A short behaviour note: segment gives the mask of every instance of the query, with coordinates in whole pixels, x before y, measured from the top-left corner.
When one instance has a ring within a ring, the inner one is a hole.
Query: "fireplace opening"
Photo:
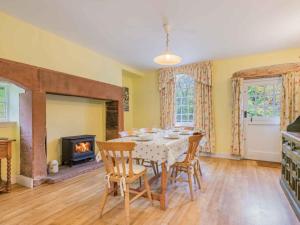
[[[77,144],[76,143],[74,151],[77,153],[82,153],[86,152],[91,151],[91,143],[89,142],[81,142]]]
[[[70,167],[75,163],[84,162],[88,160],[94,160],[95,158],[95,135],[82,135],[78,136],[62,137],[62,165],[68,164]]]

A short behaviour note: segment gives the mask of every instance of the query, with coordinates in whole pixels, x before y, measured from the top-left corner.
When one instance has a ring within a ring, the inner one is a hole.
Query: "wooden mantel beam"
[[[46,94],[51,94],[66,95],[82,97],[111,101],[116,105],[117,125],[112,136],[117,137],[119,131],[123,130],[123,88],[118,86],[101,82],[47,69],[26,64],[0,58],[0,80],[9,81],[27,90],[20,95],[20,136],[21,150],[20,154],[21,158],[21,175],[32,178],[34,186],[40,184],[47,175],[47,161],[45,141],[46,133]]]
[[[300,63],[288,63],[286,64],[281,64],[268,66],[262,67],[253,68],[239,71],[234,73],[232,77],[235,78],[239,78],[237,77],[248,79],[252,79],[266,77],[272,77],[279,76],[285,73],[292,72],[299,72],[300,70]]]

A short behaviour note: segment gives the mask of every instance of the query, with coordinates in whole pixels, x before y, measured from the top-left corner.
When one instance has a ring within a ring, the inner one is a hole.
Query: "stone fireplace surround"
[[[52,94],[73,96],[90,98],[102,100],[106,100],[106,121],[106,139],[116,138],[119,130],[123,130],[123,109],[122,96],[123,92],[121,87],[101,82],[67,74],[26,64],[16,62],[0,58],[0,78],[13,83],[25,89],[27,91],[20,95],[20,173],[25,179],[29,178],[32,182],[33,186],[37,186],[44,182],[47,175],[46,134],[46,94]]]

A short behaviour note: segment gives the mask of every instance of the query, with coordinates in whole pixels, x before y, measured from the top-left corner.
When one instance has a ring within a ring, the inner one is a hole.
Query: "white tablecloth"
[[[159,133],[153,134],[153,140],[149,141],[137,141],[137,137],[127,137],[110,140],[116,142],[135,142],[136,146],[133,152],[133,158],[141,158],[147,160],[166,162],[168,167],[175,163],[177,158],[187,151],[188,147],[188,139],[190,135],[179,135],[179,139],[168,139],[164,137],[165,133],[161,132]]]

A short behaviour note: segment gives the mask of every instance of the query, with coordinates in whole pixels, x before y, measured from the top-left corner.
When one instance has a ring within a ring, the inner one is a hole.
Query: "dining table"
[[[192,132],[177,132],[177,135],[174,134],[175,132],[164,130],[159,131],[151,132],[143,134],[143,137],[147,136],[148,138],[142,138],[139,136],[130,136],[119,138],[114,139],[109,141],[116,142],[135,142],[136,144],[134,151],[132,153],[132,157],[134,158],[158,162],[161,168],[161,172],[149,179],[150,185],[160,177],[161,178],[160,191],[156,192],[152,191],[152,199],[160,201],[160,207],[163,211],[167,208],[168,198],[167,188],[170,166],[174,164],[178,158],[182,155],[187,151],[189,142],[189,138],[192,134]],[[171,136],[170,133],[174,133]]]

